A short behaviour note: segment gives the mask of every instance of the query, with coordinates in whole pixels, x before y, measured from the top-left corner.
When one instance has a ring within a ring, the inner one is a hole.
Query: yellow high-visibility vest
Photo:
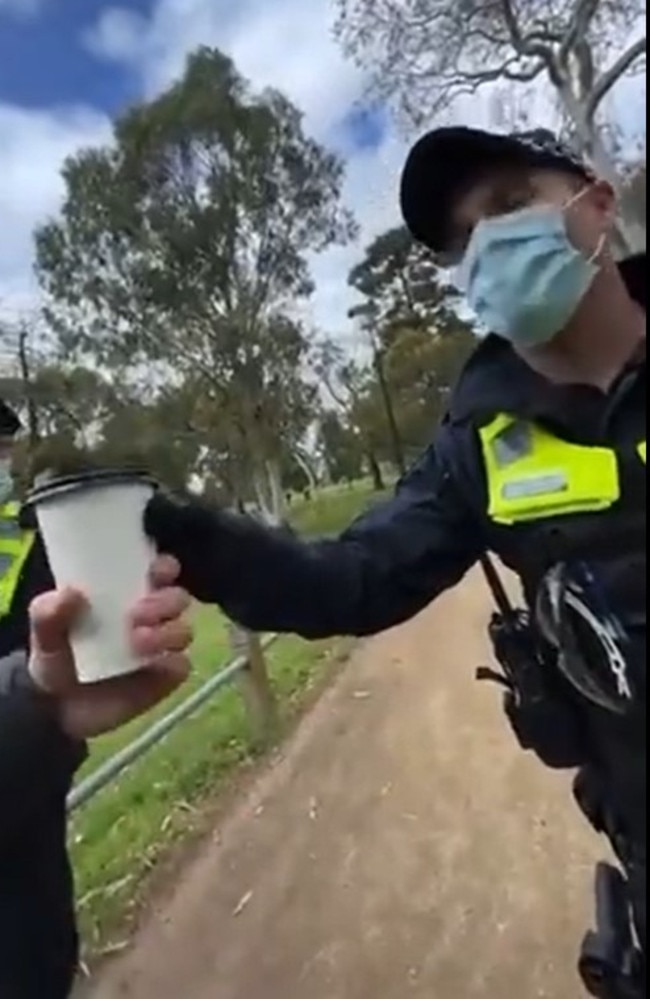
[[[479,430],[487,479],[489,516],[496,524],[509,525],[545,518],[607,510],[621,498],[618,461],[615,450],[603,447],[578,445],[559,439],[540,426],[505,414],[501,414]],[[636,448],[640,460],[646,463],[646,441],[641,441]]]
[[[19,521],[20,505],[14,502],[10,502],[0,506],[0,619],[9,613],[20,578],[21,572],[34,542],[35,532],[30,530],[22,530]]]

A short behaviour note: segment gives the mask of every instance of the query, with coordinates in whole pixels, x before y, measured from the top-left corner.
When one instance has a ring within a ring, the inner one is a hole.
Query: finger
[[[190,670],[190,662],[187,656],[178,653],[167,655],[164,664],[153,664],[133,674],[79,687],[63,704],[60,719],[64,730],[72,737],[78,739],[90,738],[115,729],[147,711],[176,690],[188,677]]]
[[[67,691],[76,684],[74,664],[69,644],[69,631],[74,621],[85,605],[84,597],[77,591],[70,589],[63,589],[42,594],[33,601],[29,610],[31,631],[30,644],[29,671],[34,681],[39,688],[51,694],[59,694]]]
[[[171,586],[178,578],[181,569],[180,564],[177,559],[170,555],[157,555],[149,569],[149,582],[153,590],[157,590],[162,588]]]
[[[164,621],[177,618],[187,611],[191,604],[191,599],[188,593],[179,587],[168,586],[148,594],[140,599],[133,607],[130,614],[130,622],[133,627],[146,626],[155,626]]]
[[[171,652],[181,652],[187,649],[192,642],[193,634],[191,626],[186,620],[176,619],[161,623],[153,627],[142,627],[134,628],[131,635],[132,646],[135,654],[138,658],[155,660],[159,656]]]
[[[32,639],[31,646],[46,655],[58,653],[68,649],[69,630],[85,605],[85,599],[79,591],[68,587],[38,595],[32,602],[29,611]]]

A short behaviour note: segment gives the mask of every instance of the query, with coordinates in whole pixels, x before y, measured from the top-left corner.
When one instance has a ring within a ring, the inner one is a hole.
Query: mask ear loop
[[[591,264],[595,264],[603,252],[607,239],[607,233],[602,232],[597,245],[594,251],[587,259],[587,263]],[[566,202],[561,210],[564,214],[578,203],[590,189],[590,185],[586,185]]]
[[[597,263],[605,248],[607,238],[607,234],[603,232],[599,240],[596,248],[593,253],[588,259],[588,263],[593,264]]]

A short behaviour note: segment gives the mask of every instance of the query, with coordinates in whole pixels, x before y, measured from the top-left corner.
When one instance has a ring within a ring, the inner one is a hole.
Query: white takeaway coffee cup
[[[128,630],[128,612],[133,603],[147,591],[147,574],[154,552],[143,531],[143,516],[145,507],[156,487],[155,481],[144,473],[115,470],[98,470],[49,479],[32,490],[27,503],[35,509],[39,529],[57,587],[72,586],[84,594],[88,604],[73,627],[70,637],[78,679],[84,684],[134,672],[144,664],[134,656],[130,646]]]

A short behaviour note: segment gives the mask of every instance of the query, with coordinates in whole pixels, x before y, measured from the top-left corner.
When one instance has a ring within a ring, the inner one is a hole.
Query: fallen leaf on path
[[[109,943],[99,952],[101,957],[108,957],[119,953],[125,950],[130,946],[130,939],[125,939]]]
[[[242,914],[244,910],[248,905],[252,899],[254,892],[251,890],[246,893],[240,900],[238,904],[232,913],[233,917],[237,917]]]

